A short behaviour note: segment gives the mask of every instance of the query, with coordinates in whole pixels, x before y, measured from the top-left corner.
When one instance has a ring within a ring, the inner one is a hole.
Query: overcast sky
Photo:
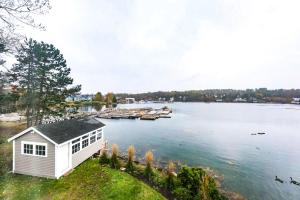
[[[179,90],[221,88],[235,88],[240,89],[264,87],[273,88],[299,88],[300,64],[300,0],[293,0],[194,0],[147,0],[127,0],[52,0],[50,13],[37,19],[47,27],[45,32],[27,30],[27,36],[54,44],[64,55],[76,84],[82,84],[82,93],[107,92],[142,92],[162,90]]]

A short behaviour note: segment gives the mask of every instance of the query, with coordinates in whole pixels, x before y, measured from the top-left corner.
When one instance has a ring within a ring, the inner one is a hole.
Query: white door
[[[69,167],[69,145],[67,144],[64,145],[59,148],[59,149],[57,157],[58,159],[57,158],[58,166],[58,170],[59,174],[60,174],[66,171]]]

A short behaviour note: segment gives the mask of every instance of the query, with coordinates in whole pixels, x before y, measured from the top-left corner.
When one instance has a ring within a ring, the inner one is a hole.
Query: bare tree
[[[22,40],[25,38],[18,32],[22,27],[27,26],[43,30],[45,29],[42,25],[35,22],[34,17],[38,15],[45,14],[50,8],[49,0],[0,0],[0,65],[1,69],[5,69],[6,72],[9,72],[9,69],[4,65],[5,61],[4,54],[12,54],[20,44],[20,40]],[[0,85],[0,94],[4,83],[5,83],[6,73],[0,71],[1,84]]]
[[[0,44],[6,47],[7,52],[14,50],[18,43],[20,39],[23,39],[21,33],[20,35],[17,30],[25,26],[28,26],[39,29],[44,30],[44,27],[40,24],[35,22],[34,17],[38,15],[45,14],[50,8],[49,0],[1,0],[0,3]]]

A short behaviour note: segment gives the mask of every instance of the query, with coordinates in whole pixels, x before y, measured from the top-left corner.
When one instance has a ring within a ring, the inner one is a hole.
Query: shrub
[[[200,168],[197,168],[183,167],[178,174],[177,178],[179,183],[179,187],[187,189],[190,193],[190,194],[194,199],[211,200],[222,200],[227,199],[222,195],[221,195],[217,189],[214,179],[207,175],[206,174],[204,170]],[[179,195],[184,193],[181,191],[181,193],[179,191]],[[176,188],[174,191],[177,190]]]
[[[5,138],[0,136],[0,144],[4,144],[6,142]]]
[[[209,187],[209,181],[210,181],[208,176],[206,175],[205,174],[202,178],[202,183],[200,185],[200,189],[199,193],[200,199],[207,200],[211,199],[210,198],[208,187]]]
[[[187,189],[183,187],[180,187],[176,188],[174,191],[173,189],[173,193],[176,198],[176,199],[183,200],[189,200],[193,199],[193,197],[190,191],[190,190]]]
[[[108,159],[107,150],[105,146],[101,151],[100,153],[100,157],[99,162],[101,164],[109,164],[110,162],[109,157]]]
[[[204,175],[201,182],[199,194],[200,199],[207,200],[223,200],[227,199],[227,198],[220,194],[218,190],[217,189],[215,182],[212,178],[207,175]]]
[[[189,190],[191,192],[192,196],[195,196],[199,191],[199,187],[201,183],[202,177],[205,173],[201,168],[192,168],[184,166],[180,171],[177,176],[180,186],[185,188]]]
[[[134,171],[134,167],[133,162],[135,154],[135,149],[133,145],[130,145],[128,148],[128,161],[126,165],[126,170],[130,172]]]
[[[173,189],[175,184],[174,178],[175,164],[171,161],[169,161],[167,167],[166,171],[167,171],[166,185],[168,189]]]
[[[151,151],[147,151],[145,155],[146,167],[144,173],[147,179],[150,180],[154,174],[152,168],[152,164],[154,157],[152,152]]]
[[[112,154],[111,158],[110,163],[111,168],[115,168],[116,169],[120,168],[120,164],[118,159],[118,155],[119,149],[117,145],[115,144],[113,144],[112,147]]]

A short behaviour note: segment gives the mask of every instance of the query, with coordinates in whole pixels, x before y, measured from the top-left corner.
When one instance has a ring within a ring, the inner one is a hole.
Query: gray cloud
[[[175,90],[217,88],[251,88],[258,87],[281,88],[289,88],[298,87],[297,75],[300,71],[299,65],[300,61],[300,25],[298,21],[300,17],[298,1],[287,0],[283,2],[278,0],[252,1],[243,0],[219,1],[157,1],[123,1],[93,0],[87,1],[53,0],[51,13],[39,19],[47,26],[47,31],[41,32],[29,29],[25,31],[29,37],[52,43],[60,49],[66,58],[76,83],[82,84],[84,93],[100,91],[129,92],[138,92],[162,90]]]

